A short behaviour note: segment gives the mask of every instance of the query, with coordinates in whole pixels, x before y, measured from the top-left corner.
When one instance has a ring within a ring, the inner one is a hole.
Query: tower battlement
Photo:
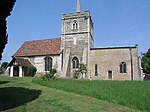
[[[62,19],[70,19],[73,18],[71,19],[76,18],[81,18],[79,17],[83,18],[82,17],[88,18],[86,17],[91,17],[90,12],[88,9],[86,12],[85,10],[82,14],[82,12],[72,13],[66,14],[62,14]]]

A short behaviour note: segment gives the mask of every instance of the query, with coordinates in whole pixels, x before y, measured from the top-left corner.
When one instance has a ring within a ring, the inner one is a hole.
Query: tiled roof
[[[22,66],[28,67],[29,66],[33,66],[31,62],[27,59],[20,58],[14,57],[8,65],[9,66],[13,65],[13,62],[16,61]]]
[[[13,56],[32,56],[43,55],[47,55],[52,54],[52,55],[56,54],[60,54],[61,40],[60,38],[54,38],[52,39],[42,40],[30,41],[26,41],[18,50]]]
[[[18,63],[22,66],[33,66],[30,62],[29,60],[21,58],[15,58],[17,62],[20,62]]]

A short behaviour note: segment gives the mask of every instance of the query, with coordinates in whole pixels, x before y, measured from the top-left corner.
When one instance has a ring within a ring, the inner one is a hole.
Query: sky
[[[150,0],[81,0],[81,8],[83,13],[86,10],[90,10],[91,14],[94,24],[94,41],[95,47],[126,46],[131,46],[137,44],[139,45],[139,52],[146,52],[150,47]],[[25,41],[38,40],[55,38],[60,37],[61,31],[61,14],[68,14],[72,12],[75,13],[76,11],[76,0],[17,0],[13,10],[10,17],[7,18],[8,23],[7,23],[9,38],[8,43],[4,51],[2,61],[3,62],[7,61],[8,63],[12,59],[11,57],[21,46]]]

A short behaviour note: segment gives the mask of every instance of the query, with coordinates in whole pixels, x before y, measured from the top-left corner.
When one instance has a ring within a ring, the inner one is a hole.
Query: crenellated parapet
[[[82,14],[82,12],[72,13],[66,14],[62,14],[62,20],[67,19],[72,19],[75,18],[73,19],[79,18],[83,18],[84,17],[86,19],[90,17],[91,19],[90,11],[88,9],[86,12],[85,10]]]

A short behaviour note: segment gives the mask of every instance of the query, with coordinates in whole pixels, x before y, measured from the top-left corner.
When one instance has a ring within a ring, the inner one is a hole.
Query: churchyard
[[[40,78],[29,78],[25,77],[21,78],[12,77],[14,78],[4,77],[0,77],[0,111],[15,112],[131,112],[150,111],[150,87],[149,89],[150,82],[146,81],[101,81],[79,80],[63,79],[47,80],[43,80]]]

